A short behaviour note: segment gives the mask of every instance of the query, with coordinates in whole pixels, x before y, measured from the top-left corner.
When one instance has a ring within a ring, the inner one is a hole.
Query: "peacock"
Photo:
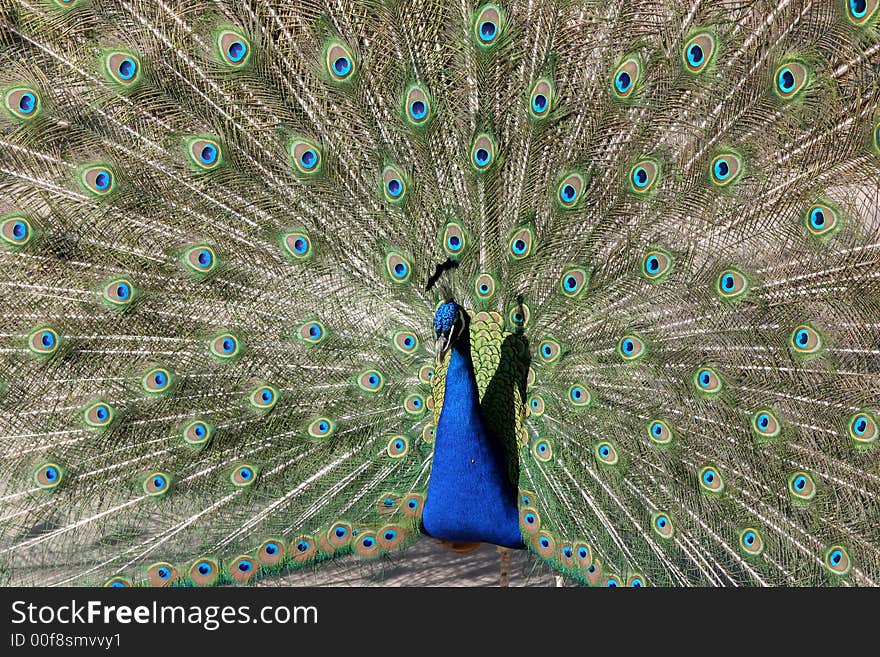
[[[0,0],[0,583],[28,586],[243,586],[343,556],[379,563],[423,539],[459,550],[486,543],[528,552],[573,583],[595,586],[799,586],[880,584],[880,72],[880,1],[853,0]]]

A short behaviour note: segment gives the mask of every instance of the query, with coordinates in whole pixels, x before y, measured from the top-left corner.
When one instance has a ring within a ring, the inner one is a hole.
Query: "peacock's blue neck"
[[[509,547],[522,547],[517,505],[517,492],[508,475],[507,455],[503,445],[486,431],[480,409],[479,394],[469,347],[469,337],[465,333],[449,351],[443,404],[435,435],[433,462],[422,520],[425,531],[432,536],[449,541],[486,542]]]

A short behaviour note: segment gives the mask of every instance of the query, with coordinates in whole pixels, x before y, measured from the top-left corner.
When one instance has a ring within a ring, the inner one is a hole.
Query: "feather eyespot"
[[[317,143],[302,138],[298,138],[291,141],[288,147],[289,156],[291,161],[298,173],[308,176],[316,175],[321,171],[323,162],[322,151]]]
[[[33,235],[33,230],[30,223],[25,217],[19,216],[12,216],[4,219],[0,219],[0,239],[9,246],[15,249],[25,246],[31,239]]]
[[[619,460],[619,456],[617,450],[611,442],[606,440],[597,442],[594,446],[594,453],[597,459],[603,464],[609,466],[614,466],[618,464]]]
[[[824,349],[824,341],[822,335],[814,328],[806,323],[798,326],[792,331],[789,342],[791,347],[797,355],[805,357],[810,357],[818,355]]]
[[[356,538],[354,545],[355,552],[360,556],[364,558],[370,558],[378,556],[380,554],[378,541],[375,532],[371,531],[364,531]]]
[[[674,437],[674,433],[666,421],[659,419],[651,420],[647,425],[647,429],[648,437],[654,445],[662,447],[670,444]]]
[[[817,488],[813,479],[809,473],[802,471],[798,471],[788,477],[788,489],[795,502],[800,503],[807,503],[814,499],[817,492]]]
[[[42,327],[31,332],[28,337],[27,342],[29,350],[38,356],[48,356],[54,354],[59,348],[61,341],[56,331],[50,327]]]
[[[325,53],[325,66],[332,79],[336,82],[345,82],[351,79],[354,75],[356,71],[356,62],[352,52],[348,47],[340,42],[334,42],[327,47]]]
[[[634,55],[627,55],[621,62],[615,70],[613,77],[613,84],[612,89],[616,97],[621,100],[630,98],[639,86],[642,69],[641,63],[638,57]]]
[[[393,166],[388,166],[383,170],[382,177],[382,190],[384,197],[388,202],[398,205],[404,201],[407,191],[407,184],[402,172]]]
[[[557,185],[556,196],[556,200],[559,206],[564,209],[571,209],[578,205],[582,197],[586,182],[584,176],[577,172],[573,172],[564,176],[560,183]]]
[[[531,543],[532,546],[538,554],[545,558],[549,558],[553,556],[556,550],[556,544],[552,535],[546,531],[538,531],[532,538]]]
[[[715,282],[715,290],[719,297],[722,301],[731,302],[738,301],[744,298],[750,292],[750,286],[748,278],[738,270],[731,267],[720,272]]]
[[[233,30],[223,30],[217,34],[216,41],[217,47],[223,63],[232,68],[240,68],[247,64],[250,59],[251,53],[251,47],[250,42],[245,36],[238,32]]]
[[[413,415],[420,415],[424,413],[426,405],[424,397],[417,393],[413,393],[404,398],[404,408],[407,413]]]
[[[193,584],[197,586],[209,586],[215,583],[220,575],[220,570],[218,564],[215,560],[208,558],[202,558],[195,562],[189,570],[189,577]]]
[[[252,485],[257,480],[258,474],[258,470],[253,466],[246,463],[235,468],[230,475],[230,480],[233,485],[237,487],[247,487]]]
[[[532,444],[532,453],[536,459],[543,462],[547,462],[551,460],[553,456],[553,450],[551,444],[547,439],[539,438]]]
[[[743,161],[740,155],[731,151],[732,152],[725,152],[715,156],[710,165],[710,177],[713,183],[720,187],[725,187],[736,181],[741,175],[743,168]]]
[[[366,392],[373,393],[379,392],[384,387],[384,377],[378,370],[370,369],[359,374],[357,378],[357,383],[360,389]]]
[[[876,416],[872,411],[862,410],[850,416],[847,425],[848,433],[854,444],[859,447],[867,447],[877,442],[878,434],[878,421]]]
[[[238,339],[232,333],[223,333],[212,339],[210,343],[210,352],[216,357],[222,360],[230,360],[236,357],[240,351],[240,345]]]
[[[350,544],[352,537],[352,528],[350,524],[346,522],[335,522],[330,528],[327,533],[327,543],[333,548],[337,550],[346,547]]]
[[[470,149],[470,160],[472,168],[479,173],[487,171],[493,164],[495,160],[496,150],[496,146],[493,138],[488,133],[480,133],[474,140]]]
[[[223,159],[221,149],[217,141],[209,138],[192,138],[188,140],[187,149],[187,153],[191,162],[199,169],[207,171],[215,169],[221,164]]]
[[[447,254],[453,256],[459,255],[465,249],[466,241],[464,231],[460,224],[451,221],[445,228],[443,236],[443,247]]]
[[[106,581],[104,584],[104,587],[109,588],[128,588],[132,586],[132,582],[127,578],[120,576],[114,576]]]
[[[667,539],[672,538],[674,531],[674,526],[668,514],[661,512],[657,512],[651,515],[651,525],[654,532],[662,538]]]
[[[407,537],[407,531],[405,527],[398,525],[386,525],[377,532],[377,540],[381,548],[386,551],[391,551],[400,547]]]
[[[194,447],[202,447],[208,444],[212,438],[214,433],[214,426],[201,420],[196,420],[190,422],[184,426],[181,432],[185,442]]]
[[[147,579],[151,586],[156,587],[165,587],[170,585],[176,581],[179,577],[179,572],[172,564],[164,562],[160,562],[151,565],[147,571]]]
[[[301,341],[309,345],[319,344],[325,340],[328,336],[328,331],[320,321],[314,320],[306,323],[300,326],[296,333],[296,337]]]
[[[206,275],[212,272],[217,266],[217,258],[215,252],[211,247],[204,245],[197,245],[187,249],[184,254],[183,261],[186,266],[193,272],[200,275]]]
[[[804,224],[810,234],[816,237],[824,240],[830,238],[837,230],[840,226],[840,214],[835,208],[826,203],[818,203],[809,207],[804,218]]]
[[[767,408],[761,408],[754,413],[751,418],[751,428],[756,437],[760,440],[771,440],[777,438],[781,433],[782,428],[774,410]]]
[[[764,542],[760,533],[756,528],[748,527],[739,532],[739,546],[743,552],[752,557],[756,557],[761,555],[764,549]]]
[[[840,545],[833,545],[827,549],[824,555],[824,563],[826,568],[832,575],[839,576],[845,576],[851,571],[852,563],[849,554],[846,548]]]
[[[314,420],[308,427],[308,433],[313,439],[324,440],[330,437],[333,433],[335,429],[335,423],[326,417],[322,417]]]
[[[419,341],[416,335],[409,331],[399,331],[394,334],[393,343],[396,349],[405,354],[411,354],[415,352],[419,345]]]
[[[536,81],[532,87],[529,96],[528,107],[530,115],[536,121],[546,118],[552,109],[554,100],[554,86],[551,79],[543,78]]]
[[[642,259],[641,268],[641,273],[645,278],[654,283],[661,283],[670,275],[673,269],[674,261],[670,253],[664,250],[656,248],[649,250]]]
[[[422,433],[422,437],[425,442],[429,444],[433,444],[435,437],[436,429],[433,424],[429,424],[424,427]]]
[[[141,381],[141,385],[145,392],[152,394],[163,393],[168,391],[173,383],[174,377],[168,369],[161,367],[153,367],[146,372]]]
[[[401,507],[404,514],[410,517],[421,517],[424,503],[424,495],[417,493],[412,493],[405,498]]]
[[[634,192],[641,195],[648,194],[655,186],[660,177],[661,171],[661,166],[658,161],[651,159],[646,159],[636,163],[631,169],[629,177],[630,188]]]
[[[586,270],[579,268],[572,268],[564,271],[560,279],[560,290],[563,295],[570,298],[577,298],[581,296],[586,289],[589,279],[589,275]]]
[[[528,402],[528,411],[529,415],[536,417],[543,415],[545,408],[545,404],[543,399],[540,395],[535,395],[530,398]]]
[[[156,497],[166,495],[171,486],[171,479],[169,475],[163,472],[153,472],[146,477],[142,486],[145,493],[149,496]]]
[[[230,575],[235,582],[239,584],[243,584],[247,582],[256,575],[258,570],[257,565],[250,557],[244,555],[238,557],[230,563],[229,570]]]
[[[38,91],[32,87],[21,86],[8,89],[4,94],[4,105],[7,111],[15,118],[27,121],[36,117],[40,112],[42,108],[41,101],[41,97]]]
[[[308,235],[304,232],[297,231],[285,235],[283,241],[284,248],[289,256],[296,261],[300,261],[308,259],[312,254],[312,244]]]
[[[277,403],[279,395],[277,389],[270,385],[260,385],[248,394],[248,402],[255,408],[261,411],[270,411]]]
[[[538,355],[541,361],[547,364],[555,362],[559,357],[561,353],[561,348],[558,342],[549,338],[544,340],[539,344],[538,351]]]
[[[119,277],[111,280],[104,285],[102,292],[103,299],[111,306],[115,308],[120,309],[130,306],[138,294],[138,290],[133,286],[129,279],[123,277]]]
[[[257,552],[257,558],[260,563],[266,566],[275,566],[283,560],[285,552],[285,546],[283,541],[273,538],[263,542]]]
[[[724,491],[725,485],[719,470],[715,466],[709,465],[700,469],[698,473],[698,478],[699,484],[703,492],[709,495],[719,495]]]
[[[845,2],[847,17],[851,22],[860,27],[865,25],[871,21],[874,17],[880,4],[877,0],[848,0]]]
[[[809,80],[809,70],[804,64],[794,61],[779,65],[774,74],[774,89],[779,96],[786,100],[793,98],[804,90]]]
[[[433,365],[427,364],[420,367],[418,375],[419,380],[423,383],[430,383],[434,376],[435,372]]]
[[[723,380],[717,371],[713,367],[705,366],[698,369],[693,378],[693,382],[699,394],[706,396],[715,396],[719,394],[723,391]]]
[[[639,336],[634,333],[627,333],[618,341],[616,350],[619,356],[626,362],[639,362],[647,353],[647,346],[644,340]]]
[[[503,12],[500,7],[494,4],[486,4],[478,9],[474,16],[473,29],[474,37],[477,45],[482,48],[489,48],[497,42],[503,30],[505,17]]]
[[[527,327],[531,316],[529,305],[522,303],[516,305],[509,311],[508,316],[509,322],[514,329],[521,329]]]
[[[541,519],[537,510],[529,506],[526,506],[521,509],[519,514],[520,522],[520,526],[523,532],[530,535],[534,535],[540,530],[541,524]]]
[[[92,402],[82,412],[83,419],[87,426],[96,429],[101,429],[105,428],[111,424],[115,418],[115,410],[108,404],[102,401]]]
[[[510,239],[508,244],[509,254],[515,260],[520,260],[529,256],[531,252],[533,240],[533,233],[530,227],[525,227],[516,231]]]
[[[390,440],[388,442],[388,446],[386,450],[391,458],[398,459],[406,455],[409,450],[409,440],[404,436],[395,436]]]
[[[412,269],[409,259],[401,254],[393,252],[390,252],[386,255],[385,262],[386,271],[393,282],[399,284],[406,283],[411,279]]]
[[[115,189],[116,185],[115,177],[112,171],[109,167],[101,165],[85,167],[81,173],[80,180],[85,189],[94,196],[102,197],[108,195]]]
[[[576,407],[581,407],[588,406],[591,401],[591,394],[587,388],[580,384],[575,384],[568,389],[567,396],[569,402]]]
[[[415,128],[422,128],[429,122],[432,112],[432,105],[430,96],[427,91],[422,85],[416,84],[412,84],[407,91],[403,100],[405,116],[408,123]]]
[[[141,65],[140,60],[134,53],[115,51],[105,54],[103,61],[105,74],[108,79],[120,85],[128,87],[133,85],[140,79],[141,71]]]
[[[496,283],[494,277],[488,273],[483,273],[475,280],[475,291],[478,297],[482,300],[490,299],[494,295],[496,288]]]
[[[34,480],[37,486],[42,489],[52,489],[58,486],[64,478],[64,470],[56,463],[49,462],[38,467],[34,474]]]
[[[687,72],[695,74],[702,73],[709,65],[713,60],[716,48],[716,41],[714,35],[710,32],[702,32],[695,35],[689,39],[682,50],[682,58]]]

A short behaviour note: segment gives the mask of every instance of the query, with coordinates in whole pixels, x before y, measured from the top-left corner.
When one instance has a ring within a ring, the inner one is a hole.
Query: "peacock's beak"
[[[446,353],[449,349],[451,344],[450,336],[445,334],[439,334],[437,338],[436,349],[436,354],[438,360],[441,364]]]

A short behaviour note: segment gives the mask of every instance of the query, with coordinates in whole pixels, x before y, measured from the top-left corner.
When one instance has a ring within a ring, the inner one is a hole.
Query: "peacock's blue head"
[[[449,301],[440,305],[435,312],[434,321],[434,328],[437,341],[437,358],[442,362],[444,355],[454,344],[463,333],[466,325],[465,311],[460,305],[453,301]]]

